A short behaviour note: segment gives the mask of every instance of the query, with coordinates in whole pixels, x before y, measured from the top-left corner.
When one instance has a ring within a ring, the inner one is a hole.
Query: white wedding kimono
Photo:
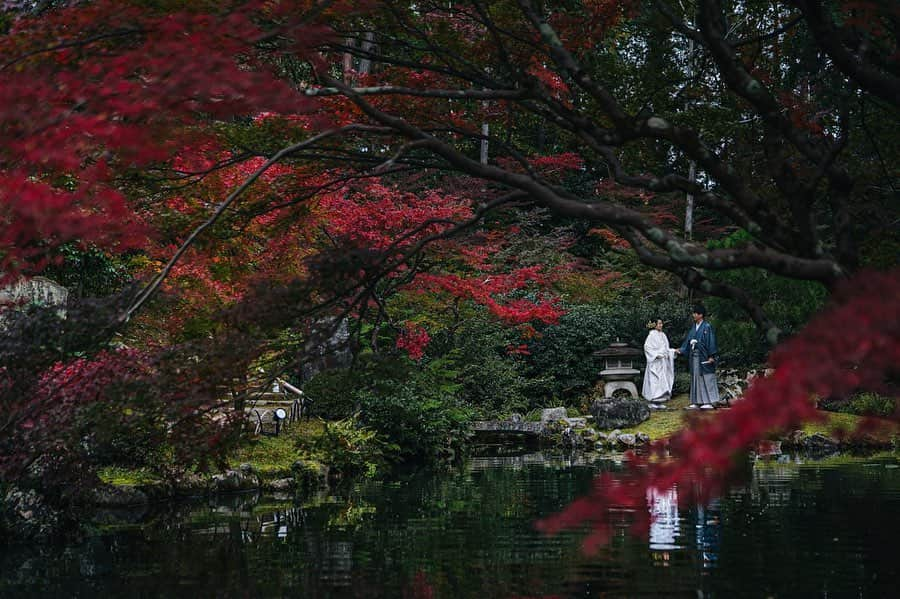
[[[644,345],[644,350],[646,361],[646,368],[643,381],[642,394],[645,399],[652,402],[664,402],[670,399],[674,381],[674,349],[670,349],[667,336],[662,332],[654,329],[650,331]]]

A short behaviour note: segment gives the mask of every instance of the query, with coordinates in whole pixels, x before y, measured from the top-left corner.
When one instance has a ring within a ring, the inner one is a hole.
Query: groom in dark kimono
[[[720,401],[715,372],[715,365],[717,354],[717,346],[715,333],[711,325],[705,320],[706,310],[702,304],[695,304],[692,309],[692,316],[694,323],[680,348],[676,350],[676,354],[688,356],[691,377],[690,400],[689,409],[711,409]]]

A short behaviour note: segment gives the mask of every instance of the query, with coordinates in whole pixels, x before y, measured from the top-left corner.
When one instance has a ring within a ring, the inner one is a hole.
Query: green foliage
[[[361,417],[364,422],[397,444],[400,460],[422,460],[433,463],[453,460],[459,455],[470,434],[471,411],[454,397],[429,388],[418,381],[399,382],[390,392],[383,395],[359,393],[363,410]]]
[[[357,368],[350,369],[339,369],[324,371],[316,375],[303,386],[304,393],[311,401],[312,409],[317,416],[326,419],[336,419],[349,418],[355,411],[354,392],[364,384],[366,372]]]
[[[523,361],[507,354],[506,347],[518,339],[517,331],[508,329],[484,316],[471,319],[456,335],[456,346],[451,353],[458,371],[457,380],[460,384],[459,399],[474,408],[484,418],[500,413],[521,412],[529,408],[528,387],[529,381],[523,376]]]
[[[122,257],[110,255],[96,248],[82,249],[74,244],[65,244],[58,250],[63,259],[61,264],[49,266],[45,275],[66,287],[78,297],[95,296],[106,296],[121,290],[130,280],[128,264]]]
[[[106,400],[87,405],[83,410],[73,415],[72,423],[80,432],[87,459],[93,466],[120,466],[130,468],[145,468],[164,473],[172,462],[172,449],[167,443],[167,423],[160,417],[162,407],[156,398],[142,392],[138,385],[115,384],[107,385]]]
[[[250,463],[263,478],[283,478],[291,475],[293,465],[299,460],[309,456],[300,451],[299,447],[311,447],[315,445],[314,440],[323,434],[324,423],[317,419],[306,421],[300,421],[283,428],[279,436],[262,436],[246,439],[230,461],[230,467],[236,468],[243,463]]]
[[[690,393],[691,377],[690,372],[684,371],[679,371],[676,366],[676,372],[673,387],[673,394],[686,393]]]
[[[862,416],[887,417],[893,415],[896,409],[896,398],[889,397],[870,392],[864,392],[855,395],[845,401],[824,401],[820,402],[820,407],[831,411]]]
[[[890,234],[886,233],[878,235],[873,235],[863,243],[860,249],[861,261],[867,267],[884,270],[889,269],[897,265],[900,254],[900,235],[893,230]]]
[[[109,466],[98,469],[98,475],[101,481],[108,484],[117,485],[140,485],[156,483],[161,481],[158,474],[150,470],[141,468],[137,469],[133,469],[116,466]]]
[[[360,474],[373,475],[387,464],[387,456],[396,451],[396,447],[383,442],[377,432],[360,424],[355,418],[351,418],[325,423],[321,435],[310,437],[300,437],[297,441],[298,448],[330,465],[332,469],[343,474]]]
[[[459,374],[452,357],[432,360],[419,364],[405,358],[364,354],[352,369],[337,370],[319,374],[306,385],[304,390],[313,400],[316,412],[321,416],[332,418],[350,411],[358,413],[359,422],[393,444],[386,456],[402,460],[417,459],[428,461],[441,461],[454,458],[469,435],[469,424],[473,412],[460,397],[463,385],[458,382]]]

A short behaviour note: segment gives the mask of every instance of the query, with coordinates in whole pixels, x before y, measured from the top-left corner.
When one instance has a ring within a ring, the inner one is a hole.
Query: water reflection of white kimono
[[[662,332],[654,329],[650,331],[644,345],[644,350],[646,361],[646,368],[643,381],[642,394],[645,399],[654,402],[664,402],[670,399],[674,381],[674,349],[670,349],[667,336]]]
[[[666,551],[679,549],[680,525],[677,490],[673,487],[664,492],[649,488],[647,492],[647,498],[651,519],[649,535],[649,545],[651,550],[658,551]]]

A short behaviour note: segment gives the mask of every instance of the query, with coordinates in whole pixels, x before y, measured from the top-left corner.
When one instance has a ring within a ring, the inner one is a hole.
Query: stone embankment
[[[568,417],[565,407],[543,409],[540,421],[525,421],[521,415],[515,413],[507,420],[475,422],[473,428],[477,435],[488,435],[525,443],[536,442],[542,445],[558,446],[567,449],[602,450],[631,449],[647,445],[650,441],[649,435],[639,432],[633,434],[621,432],[620,428],[637,425],[649,416],[649,411],[643,403],[627,399],[597,400],[590,416]],[[602,427],[611,432],[602,432],[596,429]],[[599,419],[601,427],[594,426]]]
[[[170,482],[163,481],[136,485],[105,484],[91,490],[83,500],[90,504],[97,508],[111,510],[139,507],[153,503],[178,499],[208,497],[237,493],[269,492],[276,493],[291,493],[298,490],[311,490],[326,487],[329,481],[329,468],[325,465],[315,461],[299,460],[292,465],[290,476],[268,480],[263,478],[250,464],[242,464],[239,468],[208,476],[187,474]],[[56,535],[66,527],[67,515],[51,506],[37,489],[23,489],[12,485],[6,492],[0,516],[0,527],[13,537],[22,540],[46,540]]]

